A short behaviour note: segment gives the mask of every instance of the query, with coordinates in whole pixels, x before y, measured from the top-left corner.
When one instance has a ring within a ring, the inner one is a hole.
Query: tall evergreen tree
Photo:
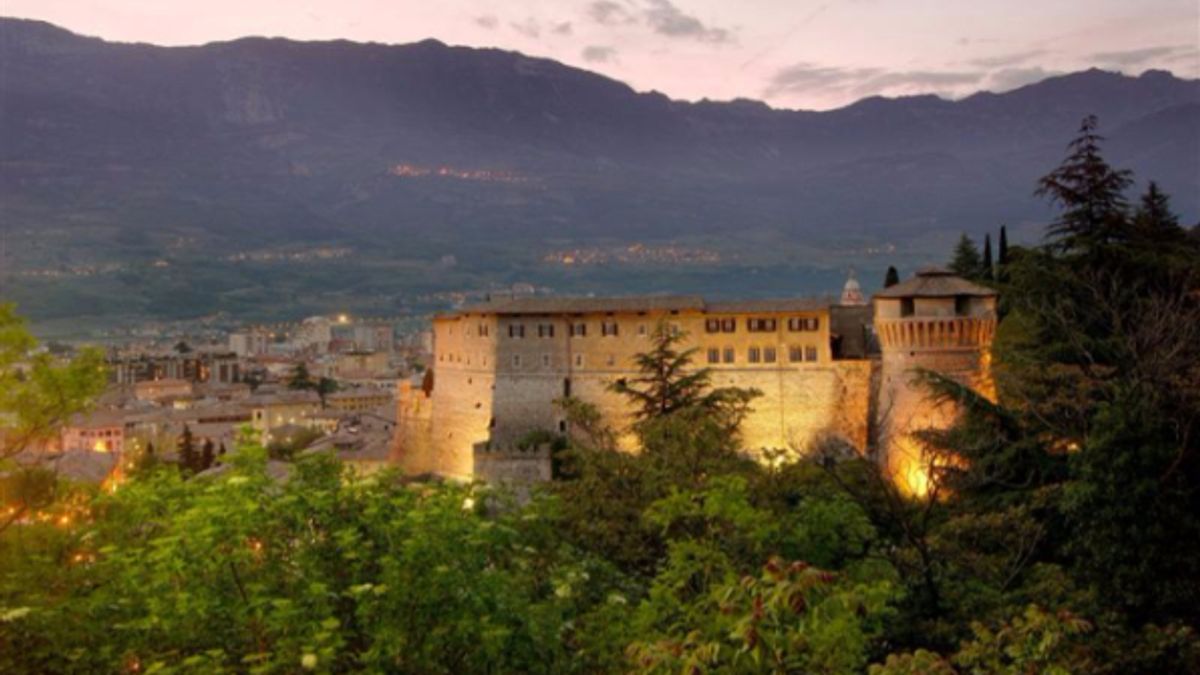
[[[628,398],[635,408],[635,416],[641,421],[663,418],[683,410],[703,410],[717,416],[733,411],[744,413],[744,405],[761,393],[756,390],[711,387],[711,371],[706,368],[692,369],[693,358],[697,347],[680,351],[677,346],[684,340],[684,334],[674,329],[665,321],[660,321],[651,333],[651,350],[636,355],[635,359],[640,375],[634,378],[616,380],[609,389]]]
[[[1001,267],[1009,263],[1009,256],[1007,232],[1006,226],[1002,225],[1000,229],[997,256],[997,264]]]
[[[994,278],[994,270],[992,250],[990,234],[985,234],[985,240],[981,265],[980,269],[979,278],[989,281]]]
[[[214,445],[211,439],[206,439],[202,447],[198,467],[198,471],[202,471],[212,467],[215,462],[215,450]]]
[[[1161,191],[1155,181],[1150,181],[1146,193],[1143,194],[1133,219],[1135,237],[1147,243],[1154,244],[1179,244],[1186,236],[1186,231],[1180,226],[1178,218],[1171,210],[1168,196]]]
[[[178,457],[178,463],[180,470],[185,476],[195,473],[199,460],[200,459],[195,446],[194,438],[189,426],[185,424],[177,443]]]
[[[897,269],[893,266],[889,266],[886,272],[884,283],[884,287],[887,288],[898,284],[900,280]]]
[[[975,278],[982,264],[982,260],[976,244],[963,232],[954,250],[954,256],[950,264],[950,269],[959,276],[966,278]]]
[[[1086,254],[1098,247],[1119,241],[1125,236],[1127,228],[1127,202],[1122,193],[1131,184],[1130,171],[1113,169],[1101,156],[1100,143],[1104,138],[1097,133],[1098,121],[1094,115],[1089,115],[1082,121],[1077,138],[1069,144],[1069,155],[1060,166],[1040,180],[1035,194],[1046,197],[1062,208],[1061,214],[1048,229],[1047,236],[1051,246],[1062,252]]]

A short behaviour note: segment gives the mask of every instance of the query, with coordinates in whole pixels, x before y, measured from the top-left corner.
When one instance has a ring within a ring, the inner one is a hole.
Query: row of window
[[[778,359],[777,347],[772,346],[756,347],[748,348],[746,358],[748,363],[776,363]],[[808,346],[792,345],[787,348],[788,361],[792,363],[809,362],[814,362],[818,360],[818,352],[815,346]],[[709,348],[707,352],[707,362],[712,365],[721,363],[730,364],[736,362],[736,352],[733,347]]]
[[[814,332],[819,330],[820,320],[816,317],[793,317],[787,319],[786,323],[788,332]],[[705,331],[710,334],[721,333],[734,333],[737,329],[737,320],[733,318],[711,318],[705,320]],[[776,332],[779,321],[775,318],[752,318],[746,318],[746,328],[748,332]],[[619,323],[613,321],[602,321],[600,325],[600,336],[611,337],[620,335]],[[575,322],[567,326],[569,337],[586,337],[588,333],[588,324],[584,322]],[[540,323],[535,325],[538,338],[554,338],[557,327],[552,323]],[[519,339],[526,337],[526,324],[508,324],[508,338]],[[477,336],[488,337],[490,333],[490,326],[484,322],[477,325]],[[648,331],[646,324],[638,324],[637,335],[646,335]],[[679,327],[675,324],[671,324],[672,332],[679,332]]]
[[[819,330],[819,318],[813,317],[793,317],[787,319],[787,328],[789,332],[814,332]],[[710,334],[719,333],[732,333],[736,332],[737,319],[729,318],[720,319],[716,318],[711,318],[705,320],[705,331]],[[775,332],[778,327],[778,320],[774,318],[751,317],[746,319],[746,328],[748,332]]]
[[[600,322],[600,336],[605,337],[614,337],[619,335],[619,324],[614,321]],[[570,323],[567,327],[569,337],[586,337],[588,333],[588,326],[585,322]],[[555,323],[538,323],[536,327],[536,335],[540,338],[554,338],[556,329]],[[514,339],[521,339],[526,337],[526,326],[522,324],[509,324],[508,329],[508,337]],[[638,335],[647,335],[646,325],[640,324],[637,331]],[[486,336],[485,326],[481,323],[480,330],[480,336]],[[677,332],[679,327],[672,325],[672,331]]]
[[[778,359],[777,347],[771,346],[751,347],[747,350],[746,358],[747,362],[752,364],[765,363],[776,363]],[[818,349],[814,346],[791,345],[787,349],[788,361],[792,363],[813,362],[818,361]],[[732,346],[723,348],[709,348],[707,352],[707,363],[712,364],[731,364],[736,362],[736,351]],[[585,359],[583,354],[574,354],[573,359],[574,366],[580,368],[584,367]],[[516,354],[512,356],[512,367],[521,367],[523,363],[522,355]],[[552,363],[551,355],[544,353],[541,357],[541,366],[550,367]],[[607,355],[605,359],[605,365],[611,367],[615,365],[615,355]]]

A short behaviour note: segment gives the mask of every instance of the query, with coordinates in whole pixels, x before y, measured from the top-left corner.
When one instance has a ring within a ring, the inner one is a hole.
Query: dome
[[[859,306],[867,304],[862,292],[861,287],[852,272],[845,284],[841,296],[840,304],[845,305],[854,305]]]

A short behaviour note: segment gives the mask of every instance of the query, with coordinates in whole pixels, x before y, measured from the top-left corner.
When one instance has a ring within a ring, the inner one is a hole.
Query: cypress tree
[[[898,284],[900,280],[897,269],[893,266],[889,266],[886,272],[884,283],[884,287],[887,288]]]
[[[195,472],[195,468],[199,460],[194,443],[194,439],[189,427],[185,424],[181,435],[178,441],[178,464],[181,472],[185,475],[189,475]]]
[[[997,264],[1001,267],[1009,263],[1008,243],[1006,226],[1002,225],[1000,231],[997,260]]]
[[[985,240],[982,260],[979,277],[985,280],[990,280],[994,278],[994,274],[992,248],[990,238],[990,234],[985,234]]]
[[[214,445],[211,439],[206,439],[202,447],[202,448],[198,470],[201,471],[208,469],[215,463],[215,452]]]

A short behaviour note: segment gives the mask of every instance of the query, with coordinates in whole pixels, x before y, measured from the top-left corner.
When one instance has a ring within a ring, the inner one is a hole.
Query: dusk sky
[[[680,99],[755,97],[776,106],[822,109],[841,106],[865,96],[933,93],[955,98],[983,89],[1001,92],[1058,73],[1094,67],[1137,74],[1152,68],[1169,70],[1181,76],[1200,77],[1200,2],[1194,0],[587,0],[206,0],[6,0],[0,8],[4,15],[47,20],[79,33],[115,40],[187,45],[254,35],[403,43],[434,37],[450,44],[511,49],[593,70],[626,82],[639,90],[658,90]]]

